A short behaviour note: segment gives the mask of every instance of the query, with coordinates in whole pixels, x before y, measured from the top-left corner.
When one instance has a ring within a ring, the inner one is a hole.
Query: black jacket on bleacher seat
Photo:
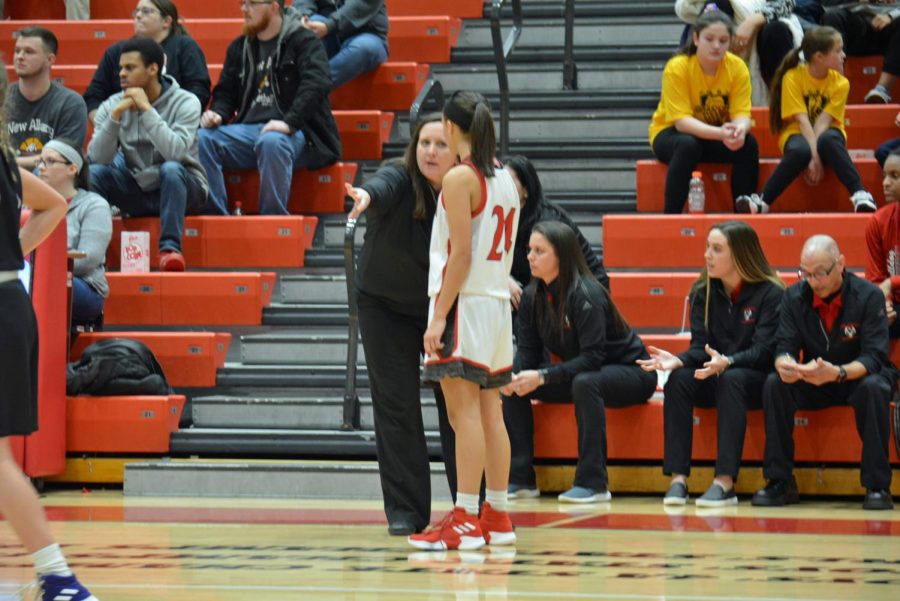
[[[290,8],[305,16],[316,14],[326,17],[329,32],[334,32],[342,40],[359,33],[371,33],[379,37],[386,43],[388,34],[389,22],[384,0],[294,0]]]
[[[331,87],[330,67],[323,45],[313,33],[302,26],[300,18],[286,15],[283,21],[273,62],[273,85],[277,106],[292,131],[302,130],[307,144],[308,169],[317,169],[334,163],[340,158],[342,150],[337,127],[328,97]],[[256,38],[241,35],[229,45],[219,81],[214,89],[210,109],[221,116],[225,125],[231,122],[241,123],[250,107],[256,84],[256,61],[254,57],[258,56],[258,42]]]
[[[827,333],[818,312],[812,305],[814,293],[804,280],[795,284],[785,292],[777,338],[776,355],[789,354],[799,361],[801,350],[803,354],[802,361],[807,362],[820,357],[829,362],[838,365],[858,361],[865,366],[870,375],[890,370],[892,379],[896,377],[895,369],[888,356],[889,337],[884,294],[876,285],[845,271],[841,290],[842,306],[831,332]]]
[[[205,56],[196,41],[188,35],[170,34],[161,44],[166,56],[166,74],[172,76],[182,88],[196,95],[203,109],[209,103],[211,82]],[[89,112],[96,110],[109,97],[121,91],[119,75],[121,48],[128,40],[122,40],[112,45],[105,51],[91,82],[83,96]]]
[[[618,335],[615,318],[605,295],[594,279],[580,278],[570,292],[567,304],[566,327],[561,338],[559,331],[559,322],[554,318],[543,324],[539,324],[533,311],[535,296],[541,287],[534,278],[523,291],[518,313],[517,347],[514,368],[515,372],[538,368],[545,364],[545,350],[561,358],[562,363],[546,366],[546,383],[561,383],[570,382],[580,373],[600,370],[604,365],[615,364],[634,366],[636,360],[649,358],[644,345],[634,329],[630,327],[624,335]],[[558,316],[559,299],[558,280],[554,280],[547,288],[551,296],[554,311]]]
[[[691,347],[679,356],[685,367],[700,368],[710,358],[704,349],[706,344],[721,354],[731,357],[734,361],[734,366],[754,369],[767,372],[773,370],[775,342],[784,290],[772,282],[744,283],[734,303],[723,287],[721,280],[712,277],[707,325],[706,286],[693,289],[690,301]]]
[[[429,301],[427,291],[431,231],[436,205],[436,193],[426,205],[425,219],[414,219],[415,194],[408,174],[399,162],[391,162],[382,167],[360,187],[371,195],[371,203],[366,212],[366,231],[358,262],[355,283],[357,290],[366,295],[378,298],[396,312],[427,320]]]

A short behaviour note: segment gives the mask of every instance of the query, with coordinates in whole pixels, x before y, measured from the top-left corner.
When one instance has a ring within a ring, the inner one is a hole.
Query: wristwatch
[[[546,370],[544,369],[539,369],[538,372],[539,381],[539,385],[542,386],[545,384]]]
[[[846,370],[843,366],[838,366],[839,372],[835,383],[842,384],[846,383],[848,376]]]

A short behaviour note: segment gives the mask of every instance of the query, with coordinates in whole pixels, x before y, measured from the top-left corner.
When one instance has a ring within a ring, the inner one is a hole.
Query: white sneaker
[[[865,213],[874,212],[877,210],[877,206],[873,197],[870,193],[864,190],[856,191],[851,197],[850,200],[854,207],[854,211],[858,213]]]
[[[868,104],[891,104],[891,97],[887,89],[886,89],[880,85],[877,85],[869,91],[864,98],[864,102]]]
[[[735,201],[735,213],[756,214],[769,213],[769,205],[763,201],[761,196],[755,193],[750,195],[740,195]]]

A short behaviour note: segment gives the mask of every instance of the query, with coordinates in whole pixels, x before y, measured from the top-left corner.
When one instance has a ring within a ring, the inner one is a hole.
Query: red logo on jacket
[[[858,337],[859,323],[853,322],[851,323],[841,323],[840,329],[842,336],[842,340],[846,342],[852,341]]]

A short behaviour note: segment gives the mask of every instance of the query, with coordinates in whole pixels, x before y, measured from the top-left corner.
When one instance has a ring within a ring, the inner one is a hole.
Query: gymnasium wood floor
[[[900,600],[900,512],[863,512],[859,500],[806,502],[798,506],[765,510],[751,507],[745,498],[739,507],[705,511],[690,505],[681,512],[666,513],[658,497],[615,497],[612,503],[566,510],[551,497],[514,503],[514,518],[519,538],[516,549],[436,553],[415,552],[402,538],[388,537],[380,504],[373,502],[124,498],[120,492],[52,492],[43,498],[54,530],[78,574],[103,601],[384,600],[640,600]],[[32,577],[29,561],[6,524],[0,522],[0,600],[13,599],[16,589]]]

